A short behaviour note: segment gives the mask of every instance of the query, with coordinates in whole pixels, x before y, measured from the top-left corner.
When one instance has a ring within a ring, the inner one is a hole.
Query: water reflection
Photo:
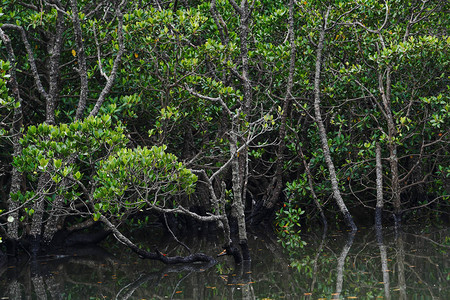
[[[348,254],[353,243],[356,232],[352,231],[347,237],[347,241],[342,250],[337,260],[338,261],[337,265],[336,286],[336,290],[334,294],[333,295],[333,299],[339,299],[341,294],[343,285],[344,277],[344,267],[346,260]]]
[[[399,232],[401,233],[396,234],[397,256],[397,267],[398,281],[399,299],[404,300],[406,300],[406,290],[405,267],[405,258],[404,239],[403,241],[404,236],[403,232]]]
[[[420,298],[449,299],[449,280],[450,268],[448,260],[449,241],[448,230],[425,230],[421,232],[415,228],[397,232],[387,228],[376,230],[369,229],[353,234],[342,232],[322,232],[305,234],[304,239],[309,243],[303,248],[287,253],[276,241],[276,237],[269,232],[257,233],[251,236],[249,240],[253,261],[235,266],[231,257],[221,257],[217,264],[204,264],[165,266],[159,262],[141,260],[127,250],[118,246],[102,245],[111,252],[98,247],[70,249],[63,255],[49,255],[33,262],[24,259],[13,265],[5,266],[0,269],[0,298],[5,299],[259,299],[263,298],[276,299],[340,299],[357,298],[410,299]],[[202,250],[211,256],[221,251],[220,243],[214,240],[190,238],[183,241],[194,251]],[[173,254],[185,251],[183,247],[165,240],[158,247]]]
[[[318,270],[318,264],[319,258],[322,253],[323,248],[325,244],[327,232],[327,225],[325,222],[325,225],[321,239],[321,241],[316,253],[313,263],[313,274],[310,289],[310,296],[312,296],[312,291],[314,291],[317,278]]]
[[[390,290],[390,285],[389,272],[387,254],[386,247],[383,242],[383,235],[382,230],[383,230],[381,226],[377,226],[375,229],[376,233],[378,247],[379,247],[381,263],[381,269],[383,280],[384,290],[384,294],[386,299],[389,300],[391,299]]]

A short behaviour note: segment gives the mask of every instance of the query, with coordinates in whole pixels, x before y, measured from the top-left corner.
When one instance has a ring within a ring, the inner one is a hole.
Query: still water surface
[[[371,229],[362,229],[352,236],[346,232],[304,233],[305,247],[288,252],[280,246],[275,235],[269,232],[251,234],[249,241],[253,262],[235,266],[231,257],[220,257],[215,265],[166,266],[159,262],[143,260],[111,240],[112,247],[105,243],[103,247],[70,249],[64,256],[47,256],[34,263],[23,261],[19,265],[4,267],[0,270],[0,299],[7,299],[450,299],[450,265],[449,260],[450,238],[448,229],[421,229],[417,227],[404,229],[401,233],[385,227],[381,233]],[[221,251],[220,243],[212,238],[185,237],[184,241],[192,250],[214,255]],[[183,247],[157,233],[140,232],[139,239],[158,240],[158,249],[171,255],[186,253]]]

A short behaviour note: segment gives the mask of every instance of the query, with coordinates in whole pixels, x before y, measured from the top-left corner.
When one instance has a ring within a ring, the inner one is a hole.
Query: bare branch
[[[28,59],[33,76],[34,80],[39,92],[45,99],[49,99],[49,94],[45,90],[43,86],[37,69],[36,64],[34,57],[34,54],[29,43],[26,33],[23,27],[21,26],[16,25],[12,24],[3,24],[1,28],[4,29],[11,29],[19,31],[21,35],[22,39],[23,42],[28,55]]]
[[[101,52],[100,45],[98,41],[96,28],[94,24],[93,30],[95,43],[96,43],[97,51],[97,57],[100,74],[107,80],[109,80],[109,79],[108,75],[104,72],[101,59]]]
[[[211,97],[199,94],[194,91],[190,87],[186,86],[185,85],[186,90],[192,95],[201,99],[210,101],[215,102],[219,102],[221,105],[225,110],[230,117],[232,117],[233,114],[228,107],[221,97]]]
[[[118,70],[121,60],[123,54],[125,50],[124,40],[123,25],[123,18],[122,7],[125,1],[122,1],[117,9],[116,15],[118,20],[118,25],[117,29],[118,37],[119,49],[116,55],[110,75],[108,77],[107,82],[104,87],[99,96],[95,105],[90,114],[91,117],[97,115],[107,95],[110,91],[114,83]]]
[[[237,12],[238,12],[241,16],[243,12],[241,7],[239,7],[237,3],[236,4],[235,0],[230,0],[230,3]]]
[[[381,31],[383,30],[387,23],[389,15],[389,9],[388,2],[385,0],[384,1],[386,10],[385,14],[385,18],[383,24],[375,30],[373,30],[367,27],[360,22],[358,21],[355,22],[355,24],[363,28],[367,31],[371,33],[380,34]]]

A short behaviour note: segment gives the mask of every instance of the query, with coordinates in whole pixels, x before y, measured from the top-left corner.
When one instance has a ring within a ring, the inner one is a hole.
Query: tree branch
[[[196,253],[183,257],[179,256],[169,257],[159,251],[160,250],[155,249],[155,252],[150,252],[140,248],[132,242],[118,230],[116,226],[109,221],[105,216],[101,215],[99,220],[104,223],[107,228],[112,231],[116,239],[128,247],[134,252],[138,254],[141,258],[148,259],[158,260],[166,264],[190,263],[199,262],[215,262],[216,260],[212,257],[202,253]]]
[[[77,48],[77,54],[79,69],[77,70],[79,74],[80,78],[80,94],[79,101],[76,113],[75,120],[81,119],[86,106],[86,104],[88,93],[88,80],[87,71],[86,58],[83,40],[80,19],[78,13],[78,8],[76,0],[70,0],[71,7],[72,11],[72,18],[73,26]]]
[[[110,74],[107,79],[107,82],[104,87],[99,96],[95,105],[90,114],[90,116],[96,116],[98,113],[107,95],[110,91],[116,78],[119,66],[121,62],[121,58],[125,50],[124,42],[123,23],[123,18],[122,7],[126,1],[122,1],[119,6],[117,10],[116,15],[118,19],[118,25],[117,29],[118,37],[119,49],[113,64],[113,67]]]
[[[21,35],[21,37],[28,55],[28,59],[35,83],[39,92],[43,98],[48,99],[49,95],[45,90],[40,79],[40,77],[37,69],[36,64],[34,57],[34,54],[29,43],[26,33],[23,27],[21,26],[16,25],[12,24],[4,24],[0,27],[3,29],[10,29],[19,31]]]

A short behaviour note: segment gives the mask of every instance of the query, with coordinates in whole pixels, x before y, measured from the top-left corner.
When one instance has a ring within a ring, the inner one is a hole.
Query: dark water
[[[84,248],[72,249],[63,257],[49,256],[32,263],[24,260],[19,265],[4,267],[0,270],[0,299],[7,299],[450,299],[450,265],[449,260],[450,238],[448,229],[429,229],[407,228],[400,232],[384,228],[382,234],[378,234],[372,229],[363,229],[352,236],[345,232],[328,232],[324,237],[322,232],[304,234],[306,247],[289,252],[282,248],[273,234],[268,232],[251,235],[249,241],[253,259],[251,263],[235,266],[230,257],[221,257],[216,265],[166,266],[159,262],[142,260],[112,240],[101,248]],[[190,237],[183,240],[195,251],[202,251],[212,256],[221,251],[220,242]],[[160,250],[171,255],[187,252],[167,238],[157,244]],[[153,241],[159,237],[157,233],[141,232],[139,238]]]

